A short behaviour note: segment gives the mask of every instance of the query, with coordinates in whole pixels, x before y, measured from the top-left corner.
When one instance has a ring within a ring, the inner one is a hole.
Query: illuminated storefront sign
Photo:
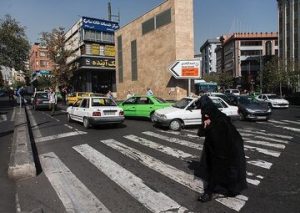
[[[114,57],[115,55],[115,47],[110,45],[105,45],[105,49],[104,54],[106,56],[110,56]]]
[[[119,29],[119,24],[116,22],[109,21],[98,19],[86,17],[82,17],[82,27],[85,29],[89,29],[99,31],[109,32],[113,32],[118,29]]]
[[[84,57],[86,58],[82,58],[80,64],[82,66],[96,67],[103,68],[115,68],[115,59],[110,59],[104,58],[98,59],[100,58]]]

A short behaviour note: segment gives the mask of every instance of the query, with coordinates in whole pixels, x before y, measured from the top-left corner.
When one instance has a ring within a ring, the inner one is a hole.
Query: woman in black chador
[[[201,109],[202,119],[202,124],[199,129],[198,134],[200,137],[205,136],[204,146],[201,159],[201,164],[204,168],[204,176],[207,184],[202,195],[201,194],[198,200],[203,202],[210,201],[213,193],[219,193],[232,197],[238,195],[242,190],[247,188],[246,177],[246,164],[243,143],[243,139],[231,122],[231,119],[219,110],[208,96],[202,96],[197,102],[198,107]]]

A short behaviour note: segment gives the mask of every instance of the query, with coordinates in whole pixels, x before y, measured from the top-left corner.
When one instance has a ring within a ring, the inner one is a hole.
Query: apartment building
[[[235,33],[228,35],[224,35],[220,37],[221,45],[220,47],[216,49],[217,61],[217,70],[223,72],[227,73],[232,76],[235,80],[235,87],[240,87],[244,89],[250,90],[258,86],[259,82],[259,75],[262,68],[262,64],[266,56],[278,55],[278,32],[264,32],[266,33],[260,32],[254,33]]]
[[[86,17],[82,17],[65,33],[65,48],[72,51],[72,55],[67,59],[67,63],[70,67],[73,73],[72,81],[73,91],[82,91],[102,93],[106,93],[110,90],[111,91],[116,92],[116,82],[115,59],[114,32],[119,28],[119,24],[116,22],[109,21],[96,18]]]
[[[193,0],[166,0],[161,4],[140,17],[129,23],[116,31],[115,37],[117,54],[116,53],[117,84],[118,98],[122,99],[126,97],[127,91],[130,90],[136,94],[145,94],[147,87],[150,87],[154,94],[163,98],[175,100],[187,95],[188,91],[188,79],[175,79],[169,71],[169,67],[177,60],[190,60],[194,59],[194,39],[193,16]]]
[[[214,38],[216,39],[209,39],[200,47],[200,51],[202,56],[202,66],[201,73],[202,71],[202,76],[204,76],[207,74],[212,73],[217,71],[217,65],[216,67],[217,61],[217,56],[215,51],[220,45],[221,47],[221,42],[219,38]]]

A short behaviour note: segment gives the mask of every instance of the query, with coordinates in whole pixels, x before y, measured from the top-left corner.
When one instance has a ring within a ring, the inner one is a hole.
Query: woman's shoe
[[[212,199],[212,194],[207,193],[203,193],[203,194],[199,196],[198,201],[205,202],[211,201]]]

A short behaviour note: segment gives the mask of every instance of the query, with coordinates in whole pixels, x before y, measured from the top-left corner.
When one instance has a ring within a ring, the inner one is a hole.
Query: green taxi
[[[154,96],[139,95],[135,95],[135,96],[129,98],[123,102],[122,102],[118,105],[123,109],[125,117],[141,117],[150,118],[152,122],[154,112],[155,110],[171,106],[173,104],[161,98]]]

